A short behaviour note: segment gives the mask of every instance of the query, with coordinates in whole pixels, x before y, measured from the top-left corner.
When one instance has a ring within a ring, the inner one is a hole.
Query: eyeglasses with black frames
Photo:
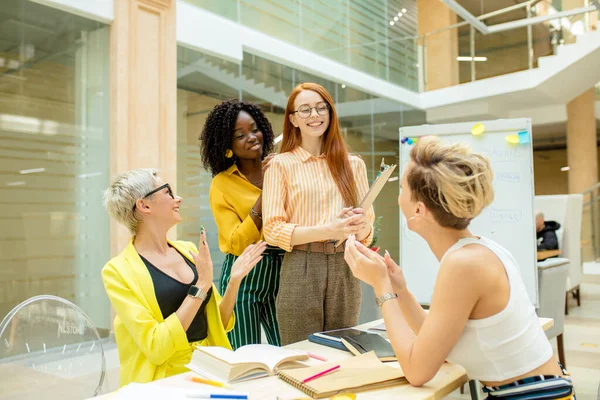
[[[150,196],[155,193],[159,192],[164,189],[166,188],[168,189],[167,191],[170,196],[174,199],[174,195],[169,183],[167,183],[155,189],[154,189],[146,194],[146,195],[141,198],[144,199]],[[136,208],[136,204],[134,204],[133,210],[137,209]]]

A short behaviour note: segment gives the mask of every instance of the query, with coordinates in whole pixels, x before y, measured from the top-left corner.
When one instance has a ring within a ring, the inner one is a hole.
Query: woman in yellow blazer
[[[232,267],[232,278],[222,299],[213,283],[213,266],[203,227],[198,248],[191,242],[167,240],[167,231],[182,220],[178,210],[183,198],[173,194],[170,185],[162,182],[156,169],[136,169],[120,174],[104,194],[104,203],[110,215],[129,229],[134,235],[125,249],[105,265],[102,271],[102,277],[107,294],[117,314],[113,325],[119,353],[121,386],[134,382],[147,382],[184,372],[196,345],[231,347],[225,332],[232,329],[235,322],[233,310],[240,282],[261,259],[266,246],[263,242],[248,247]]]

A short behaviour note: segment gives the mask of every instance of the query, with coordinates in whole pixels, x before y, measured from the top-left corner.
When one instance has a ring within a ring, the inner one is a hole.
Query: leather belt
[[[334,246],[337,241],[329,241],[327,242],[315,242],[299,245],[294,246],[293,250],[305,251],[309,253],[313,252],[318,253],[323,253],[329,255],[344,252],[345,248],[345,241],[337,247]]]

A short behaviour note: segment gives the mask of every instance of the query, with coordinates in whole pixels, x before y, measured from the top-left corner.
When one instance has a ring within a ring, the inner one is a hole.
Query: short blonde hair
[[[104,193],[104,205],[110,216],[129,229],[131,233],[135,234],[141,220],[136,214],[134,208],[136,201],[142,198],[156,187],[159,182],[158,178],[159,170],[152,168],[141,168],[124,172],[118,175],[114,181]]]
[[[410,155],[413,164],[412,168],[408,171],[407,180],[411,190],[413,201],[421,201],[431,210],[434,217],[441,226],[457,229],[464,229],[468,226],[472,219],[479,215],[484,208],[491,204],[494,198],[493,187],[493,174],[489,161],[486,157],[472,152],[468,146],[463,144],[447,144],[434,137],[425,137],[419,139],[411,150]]]

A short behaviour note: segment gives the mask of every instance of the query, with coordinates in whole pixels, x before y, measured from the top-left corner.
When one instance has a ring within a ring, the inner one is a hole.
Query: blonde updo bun
[[[434,137],[422,137],[412,148],[410,154],[412,165],[408,172],[407,180],[411,190],[413,201],[422,201],[432,213],[437,222],[442,226],[457,229],[464,229],[469,225],[470,221],[481,213],[483,209],[492,203],[494,196],[492,183],[493,175],[489,161],[486,157],[472,152],[466,144],[447,144]]]

